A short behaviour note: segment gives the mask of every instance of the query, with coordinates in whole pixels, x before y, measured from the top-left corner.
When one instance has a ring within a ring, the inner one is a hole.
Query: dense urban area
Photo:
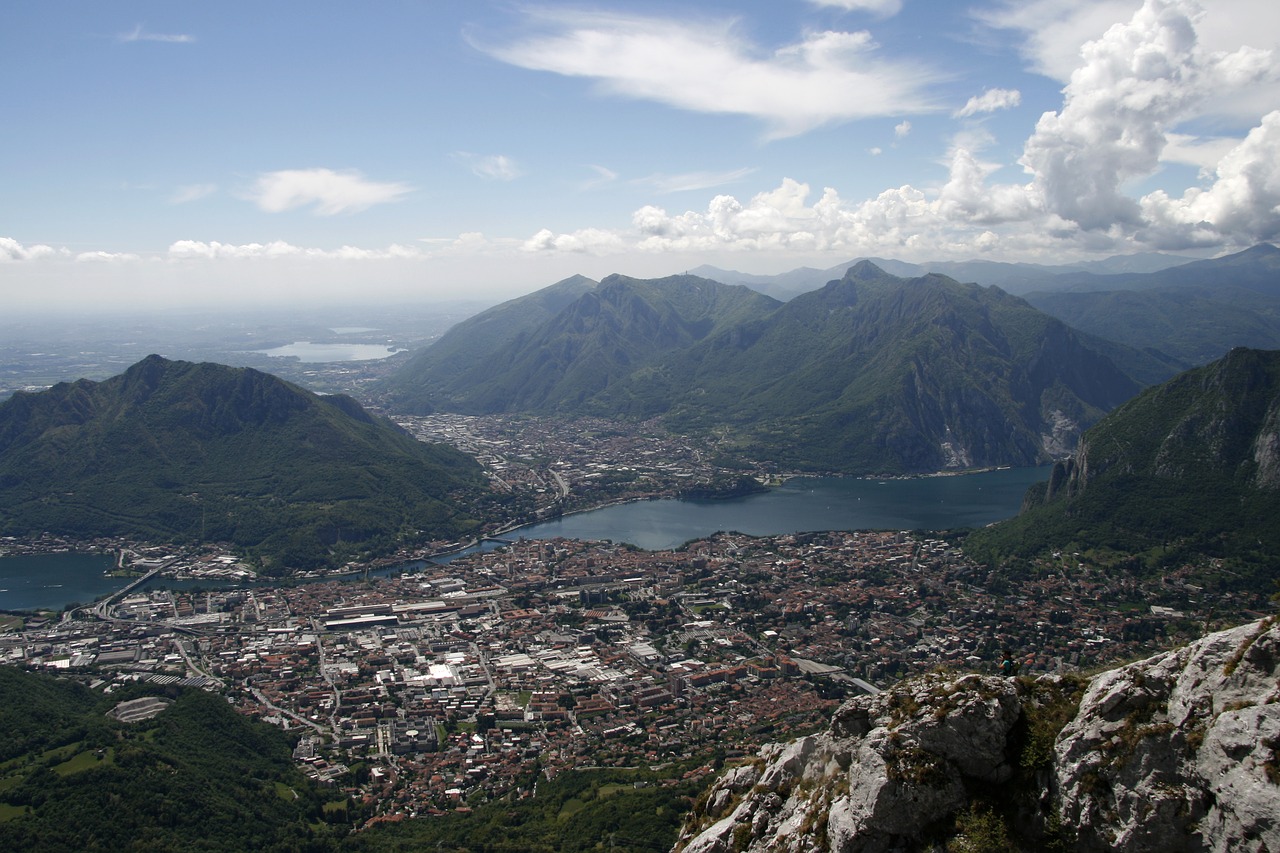
[[[709,774],[719,761],[824,725],[841,697],[876,691],[909,674],[939,668],[994,672],[1005,647],[1014,651],[1024,673],[1086,669],[1199,635],[1221,614],[1238,620],[1263,603],[1261,597],[1196,585],[1189,566],[1145,582],[1106,571],[1077,554],[1058,554],[1018,578],[994,573],[965,558],[952,535],[901,531],[827,532],[761,537],[722,533],[672,550],[648,551],[610,542],[528,541],[501,531],[522,521],[618,500],[670,495],[733,480],[707,460],[708,450],[637,427],[604,422],[434,416],[399,420],[422,439],[446,441],[478,456],[512,514],[486,529],[490,549],[413,562],[405,572],[312,578],[277,587],[255,582],[235,554],[213,549],[192,552],[120,542],[93,543],[116,553],[140,581],[91,606],[9,618],[0,637],[0,663],[65,671],[110,692],[133,680],[221,690],[239,710],[300,734],[294,756],[313,778],[349,792],[364,822],[466,809],[501,793],[526,790],[537,777],[581,767],[673,767],[683,776]],[[144,582],[156,574],[204,580],[204,591],[156,589]],[[85,543],[6,541],[6,552],[65,549]],[[163,704],[122,708],[122,720],[160,712]],[[763,481],[781,472],[752,470]]]

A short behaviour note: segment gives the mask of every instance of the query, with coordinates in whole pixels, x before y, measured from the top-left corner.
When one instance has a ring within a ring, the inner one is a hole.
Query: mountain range
[[[1264,259],[1274,247],[1268,244],[1260,244],[1245,251],[1220,258],[1203,260],[1162,253],[1138,253],[1115,256],[1100,260],[1054,265],[973,260],[939,260],[916,263],[877,257],[855,258],[825,269],[803,267],[774,275],[753,274],[703,265],[688,272],[728,284],[741,284],[784,301],[821,286],[861,261],[869,261],[893,275],[911,279],[935,272],[962,281],[996,286],[1015,295],[1064,291],[1102,291],[1156,287],[1166,284],[1202,284],[1226,274],[1274,288],[1274,265]]]
[[[457,451],[416,441],[391,422],[371,416],[348,396],[319,396],[255,370],[168,360],[152,355],[107,381],[63,383],[39,393],[18,393],[0,405],[0,533],[27,536],[47,531],[82,539],[110,536],[177,542],[226,542],[254,557],[269,574],[327,566],[407,542],[458,537],[474,524],[462,509],[466,498],[483,485],[478,464]]]
[[[1023,512],[1015,518],[970,535],[965,550],[990,563],[1054,552],[1124,553],[1128,569],[1153,572],[1198,555],[1231,560],[1222,583],[1265,584],[1277,580],[1274,559],[1280,552],[1280,377],[1280,352],[1237,348],[1220,360],[1184,373],[1124,404],[1085,433],[1072,457],[1055,464],[1047,484],[1029,494]]]
[[[1265,243],[1231,255],[1207,260],[1189,260],[1177,256],[1151,253],[1115,257],[1100,261],[1057,266],[976,261],[940,261],[916,264],[884,259],[869,259],[892,275],[913,278],[936,272],[963,281],[995,286],[1025,298],[1035,307],[1084,332],[1149,353],[1174,368],[1162,375],[1134,375],[1146,384],[1168,378],[1172,373],[1222,357],[1232,347],[1274,348],[1280,346],[1280,249]],[[785,301],[841,275],[856,261],[826,270],[803,268],[774,276],[751,275],[703,265],[692,272],[725,283],[742,284]]]
[[[1153,357],[1084,336],[997,288],[964,285],[939,274],[904,280],[862,261],[837,280],[783,303],[749,289],[687,275],[647,281],[612,275],[547,316],[544,310],[513,311],[509,304],[478,316],[455,335],[452,330],[386,382],[387,406],[406,411],[447,410],[474,414],[519,412],[663,419],[672,429],[702,436],[727,460],[746,457],[802,468],[857,472],[901,473],[1043,462],[1072,448],[1077,432],[1138,391],[1140,385],[1103,353],[1109,348],[1149,373],[1166,376],[1174,370]],[[546,310],[586,283],[571,279],[525,299]],[[519,328],[501,319],[519,317]]]

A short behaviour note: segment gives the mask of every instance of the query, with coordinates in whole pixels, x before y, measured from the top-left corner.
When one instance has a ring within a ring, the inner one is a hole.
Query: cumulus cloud
[[[68,257],[70,253],[64,249],[56,249],[50,246],[42,244],[27,246],[12,238],[6,237],[0,237],[0,263],[35,261],[51,258]]]
[[[1087,43],[1101,38],[1115,22],[1127,20],[1133,14],[1134,0],[1002,0],[995,5],[974,13],[981,23],[994,29],[1013,31],[1018,48],[1031,69],[1066,83],[1081,61],[1081,49]],[[1207,53],[1232,53],[1244,44],[1266,51],[1280,50],[1280,5],[1270,0],[1212,0],[1212,14],[1197,18],[1197,31],[1201,45]],[[1211,115],[1253,120],[1280,102],[1280,79],[1265,84],[1221,89],[1202,109]]]
[[[590,254],[610,254],[624,249],[626,245],[622,236],[608,230],[590,228],[564,234],[556,234],[548,229],[541,230],[523,243],[522,247],[525,252],[566,252]]]
[[[1016,31],[1020,51],[1032,69],[1064,83],[1080,64],[1080,51],[1083,45],[1100,37],[1117,21],[1127,20],[1133,14],[1134,0],[1003,0],[991,7],[975,9],[974,17],[991,28]]]
[[[357,171],[338,172],[325,168],[274,171],[260,175],[248,197],[262,210],[274,213],[314,205],[314,212],[323,215],[358,212],[375,205],[394,201],[412,190],[405,184],[368,181]]]
[[[1149,225],[1146,240],[1161,248],[1180,248],[1220,244],[1224,236],[1241,243],[1280,240],[1280,159],[1275,155],[1280,149],[1280,114],[1280,110],[1271,113],[1220,161],[1216,169],[1216,178],[1208,189],[1190,188],[1179,198],[1172,198],[1162,191],[1153,192],[1140,200],[1144,216]]]
[[[1238,138],[1209,136],[1203,137],[1177,133],[1168,133],[1160,158],[1162,163],[1174,163],[1195,166],[1200,169],[1203,176],[1210,177],[1218,165],[1242,140]]]
[[[1270,74],[1267,64],[1258,61],[1257,51],[1245,47],[1231,53],[1207,54],[1198,47],[1195,26],[1200,7],[1188,0],[1148,0],[1127,23],[1113,25],[1102,37],[1083,47],[1083,61],[1064,90],[1064,103],[1060,111],[1044,113],[1026,144],[1020,162],[1033,177],[1034,191],[1041,196],[1048,210],[1087,229],[1107,229],[1116,224],[1133,228],[1142,222],[1139,204],[1123,192],[1126,183],[1149,175],[1156,170],[1168,135],[1229,77],[1240,83]]]
[[[768,123],[773,138],[798,135],[825,124],[873,117],[933,111],[939,108],[927,88],[939,75],[919,62],[897,61],[879,55],[869,33],[827,31],[808,34],[802,41],[769,51],[741,38],[730,23],[701,23],[597,12],[550,11],[532,16],[546,31],[486,50],[498,59],[520,67],[595,80],[601,93],[658,102],[681,109],[709,113],[746,115]]]
[[[831,7],[853,12],[868,12],[881,17],[889,17],[897,14],[902,9],[902,0],[808,0],[811,4],[823,7]]]
[[[962,108],[953,113],[953,117],[960,118],[965,118],[981,113],[988,113],[1018,106],[1021,101],[1021,94],[1018,90],[994,88],[986,90],[982,95],[971,97]]]
[[[1171,248],[1238,246],[1280,237],[1280,111],[1271,113],[1243,140],[1199,140],[1177,134],[1176,127],[1229,78],[1237,85],[1272,73],[1253,49],[1206,52],[1197,43],[1198,6],[1186,0],[1148,0],[1131,18],[1084,47],[1080,64],[1065,87],[1062,108],[1043,114],[1018,161],[1030,177],[1026,183],[992,183],[992,177],[1004,164],[984,161],[978,154],[992,139],[980,130],[958,134],[946,161],[947,179],[940,187],[924,190],[910,186],[889,189],[861,203],[846,202],[830,187],[811,205],[808,185],[792,180],[743,202],[731,195],[716,195],[705,209],[671,213],[653,204],[638,209],[623,243],[645,251],[770,250],[817,252],[911,251],[930,246],[935,254],[997,250],[1031,252],[1052,246],[1090,251],[1112,251],[1144,245]],[[1192,161],[1207,169],[1209,184],[1174,197],[1162,191],[1136,199],[1127,189],[1156,171],[1161,162]],[[584,242],[542,231],[531,243],[544,250],[590,251]],[[975,100],[974,112],[1012,102],[1013,92],[993,91]],[[605,252],[619,244],[596,235],[590,245]],[[895,131],[900,137],[911,129],[905,121]]]
[[[900,139],[904,138],[910,134],[912,127],[911,122],[907,120],[904,120],[894,127],[894,133],[896,138]]]

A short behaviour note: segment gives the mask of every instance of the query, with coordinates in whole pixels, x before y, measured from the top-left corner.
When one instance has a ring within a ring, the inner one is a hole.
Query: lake
[[[384,359],[400,351],[396,348],[372,344],[316,343],[301,341],[269,349],[253,351],[272,357],[293,357],[304,363],[327,363],[353,361],[362,361]]]
[[[818,530],[884,529],[927,530],[982,526],[1015,515],[1029,486],[1048,479],[1049,467],[1000,470],[969,475],[880,480],[847,478],[796,478],[779,487],[738,499],[719,501],[680,501],[672,499],[628,503],[571,515],[521,528],[503,537],[603,539],[630,543],[649,550],[667,549],[719,531],[732,531],[759,536]]]
[[[110,555],[62,554],[0,557],[0,610],[60,609],[71,602],[89,603],[127,585],[127,580],[103,576],[114,566],[114,557]]]
[[[922,530],[980,526],[1015,515],[1029,486],[1048,479],[1048,467],[1001,470],[970,475],[903,479],[797,478],[765,492],[725,501],[679,501],[671,499],[627,503],[581,513],[516,529],[503,537],[596,539],[627,542],[649,550],[672,548],[719,531],[733,531],[759,536],[817,530],[889,529]],[[72,602],[88,603],[126,585],[124,580],[102,576],[112,563],[112,557],[68,554],[0,558],[0,610],[59,609]],[[165,585],[177,588],[221,585],[212,583],[166,581]],[[491,540],[478,547],[489,550],[500,546]],[[399,567],[378,571],[378,575],[394,573]]]

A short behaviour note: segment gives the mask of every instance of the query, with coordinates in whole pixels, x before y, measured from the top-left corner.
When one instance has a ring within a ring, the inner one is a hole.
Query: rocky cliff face
[[[851,700],[836,712],[829,731],[764,749],[757,760],[728,770],[699,801],[675,850],[685,853],[940,850],[1280,851],[1280,624],[1270,619],[1211,635],[1194,644],[1084,680],[1046,676],[1035,680],[937,674],[919,678],[885,693]]]

